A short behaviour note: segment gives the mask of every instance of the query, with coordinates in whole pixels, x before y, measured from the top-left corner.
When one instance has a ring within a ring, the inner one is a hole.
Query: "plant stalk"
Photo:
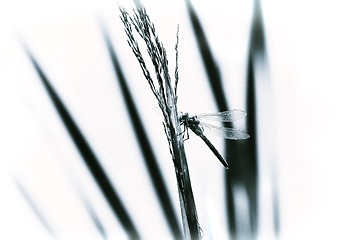
[[[185,239],[200,239],[200,230],[198,222],[197,212],[192,190],[191,183],[185,151],[184,146],[183,137],[181,133],[181,129],[179,119],[176,103],[176,99],[173,92],[170,82],[166,79],[165,83],[166,89],[167,103],[169,107],[169,114],[168,114],[170,122],[170,133],[172,141],[171,142],[173,150],[173,159],[175,170],[178,186],[178,190],[179,194],[182,217]]]
[[[154,25],[145,11],[144,7],[138,7],[133,17],[129,16],[125,9],[120,9],[121,13],[120,17],[124,25],[126,33],[128,37],[128,43],[137,59],[145,77],[153,93],[158,101],[158,104],[163,114],[163,125],[167,138],[175,169],[179,194],[182,219],[185,239],[197,240],[201,238],[200,229],[198,222],[196,207],[193,195],[186,157],[184,147],[183,138],[177,108],[177,97],[176,92],[178,80],[178,30],[177,33],[176,56],[175,85],[173,86],[169,75],[168,62],[165,49],[156,34]],[[148,69],[143,58],[137,41],[135,40],[132,29],[132,25],[146,44],[147,51],[152,61],[154,68],[157,81],[153,81],[152,77]]]

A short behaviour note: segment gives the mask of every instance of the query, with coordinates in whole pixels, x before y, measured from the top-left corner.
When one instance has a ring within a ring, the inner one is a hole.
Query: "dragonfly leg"
[[[183,131],[178,135],[182,135],[182,137],[184,141],[189,139],[189,135],[188,128],[183,124],[181,124],[181,127],[183,125]]]
[[[183,129],[181,133],[178,135],[182,135],[182,137],[184,141],[189,139],[189,136],[188,129],[183,123]],[[182,124],[181,125],[182,127]],[[185,137],[186,136],[188,137]]]
[[[186,137],[185,139],[183,136],[183,139],[184,141],[189,139],[189,133],[188,128],[185,127],[185,131],[186,135],[185,133]]]

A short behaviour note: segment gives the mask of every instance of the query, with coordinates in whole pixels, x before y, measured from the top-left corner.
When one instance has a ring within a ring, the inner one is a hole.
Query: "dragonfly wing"
[[[250,137],[248,134],[243,131],[239,129],[223,127],[216,126],[204,123],[202,123],[200,124],[203,129],[205,134],[208,134],[225,138],[225,139],[236,140],[246,139]]]
[[[219,121],[222,122],[230,122],[235,121],[241,119],[247,115],[248,114],[244,111],[236,109],[232,109],[234,110],[230,110],[216,113],[202,114],[198,114],[197,117],[200,120]]]

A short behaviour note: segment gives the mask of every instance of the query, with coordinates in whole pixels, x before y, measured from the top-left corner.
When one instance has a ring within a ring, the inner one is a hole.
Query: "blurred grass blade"
[[[187,8],[188,12],[192,25],[193,31],[195,35],[197,42],[199,50],[201,54],[204,66],[206,70],[209,82],[213,93],[216,100],[218,111],[223,111],[228,110],[228,107],[221,79],[219,68],[215,61],[203,29],[199,19],[194,9],[190,0],[186,0]]]
[[[75,190],[82,202],[85,208],[96,228],[104,240],[107,239],[107,235],[104,227],[94,208],[93,208],[91,203],[79,184],[77,180],[72,176],[74,175],[68,175],[68,176],[71,180],[72,186]]]
[[[267,53],[264,27],[262,9],[260,0],[254,0],[253,15],[251,30],[249,51],[248,58],[247,81],[247,112],[249,113],[247,121],[247,129],[254,138],[249,141],[249,145],[246,149],[249,151],[249,155],[255,159],[249,159],[250,163],[254,163],[255,168],[258,163],[258,171],[265,172],[267,176],[271,176],[269,180],[271,187],[271,196],[269,196],[271,204],[268,206],[272,208],[273,219],[265,219],[272,224],[276,235],[278,235],[279,229],[278,196],[277,192],[273,150],[272,143],[272,130],[273,126],[272,115],[272,102],[267,59]],[[257,212],[257,205],[250,208],[252,217],[263,214]],[[265,200],[258,197],[259,202],[258,205],[262,205]],[[249,193],[256,199],[256,192]],[[256,224],[256,219],[252,218],[253,225]],[[260,191],[259,196],[265,196]],[[262,152],[263,157],[258,159]],[[254,183],[256,186],[256,178]],[[270,194],[268,192],[264,194]],[[256,168],[255,173],[257,172]]]
[[[41,212],[26,190],[18,180],[17,178],[13,178],[14,182],[20,192],[24,198],[38,218],[47,231],[54,239],[56,238],[55,234],[53,230],[50,226],[48,222],[42,214]]]
[[[100,234],[103,238],[103,239],[107,239],[107,235],[104,227],[100,219],[93,208],[88,200],[85,196],[82,191],[78,186],[77,188],[78,192],[83,203],[90,217],[96,228]]]
[[[139,146],[143,156],[144,161],[150,176],[154,188],[161,205],[162,212],[166,218],[174,238],[178,239],[182,237],[181,229],[177,220],[177,216],[173,206],[172,205],[170,196],[167,190],[165,182],[163,178],[150,142],[138,112],[134,101],[132,97],[121,68],[112,44],[107,34],[103,31],[107,46],[114,70],[116,74],[120,88],[129,116],[131,122],[133,126]]]
[[[250,225],[252,234],[255,236],[257,233],[257,229],[258,203],[257,199],[258,181],[258,165],[257,142],[258,137],[257,128],[257,109],[256,94],[255,83],[254,68],[251,53],[249,56],[247,70],[247,80],[246,101],[246,105],[248,116],[246,123],[246,127],[249,134],[253,137],[248,140],[244,145],[242,154],[246,156],[245,160],[248,167],[248,172],[243,171],[244,180],[247,184],[246,185],[246,189],[248,193],[249,203]]]
[[[95,212],[93,208],[92,209],[88,202],[85,202],[87,211],[91,217],[92,220],[96,227],[96,228],[103,238],[103,239],[107,239],[107,236],[104,227],[99,218]]]
[[[127,211],[120,198],[117,194],[109,179],[85,138],[71,116],[59,97],[51,85],[48,79],[33,56],[27,48],[25,49],[32,63],[52,101],[60,117],[72,139],[83,159],[85,163],[108,202],[117,218],[132,239],[139,239],[139,235]]]

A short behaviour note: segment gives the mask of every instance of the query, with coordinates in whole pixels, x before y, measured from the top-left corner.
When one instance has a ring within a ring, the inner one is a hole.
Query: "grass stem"
[[[173,85],[169,73],[168,62],[165,48],[157,36],[154,25],[147,14],[144,7],[137,7],[132,18],[125,9],[120,9],[121,13],[120,17],[124,25],[124,28],[128,38],[128,43],[137,59],[144,75],[154,95],[163,114],[163,124],[173,161],[177,180],[185,239],[200,239],[200,228],[198,222],[196,207],[193,195],[184,146],[181,130],[177,107],[177,100],[176,89],[178,82],[178,30],[177,33],[175,82]],[[134,39],[133,27],[146,44],[147,52],[152,62],[154,69],[157,81],[153,80],[140,51],[138,42]]]

